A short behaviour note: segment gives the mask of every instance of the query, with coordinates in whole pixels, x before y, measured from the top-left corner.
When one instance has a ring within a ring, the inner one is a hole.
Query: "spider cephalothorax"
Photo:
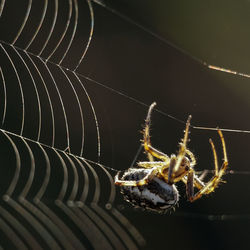
[[[196,175],[193,167],[197,164],[195,158],[192,152],[187,148],[187,144],[191,117],[189,115],[186,125],[184,136],[180,145],[178,154],[169,156],[156,149],[151,145],[149,132],[150,128],[151,113],[156,104],[157,103],[152,103],[148,111],[145,125],[143,141],[143,145],[149,161],[138,162],[138,168],[129,168],[121,177],[119,172],[115,177],[115,184],[121,186],[121,191],[124,195],[125,199],[134,205],[153,210],[160,211],[165,211],[175,206],[179,199],[178,191],[175,186],[175,183],[181,181],[185,183],[186,187],[186,192],[188,200],[192,202],[198,199],[203,195],[213,192],[221,181],[221,178],[225,171],[228,165],[228,162],[224,138],[222,133],[218,128],[218,133],[221,139],[224,156],[224,161],[220,170],[218,167],[217,156],[214,144],[211,139],[209,141],[211,145],[214,157],[215,171],[214,175],[206,184],[201,180],[201,176]],[[194,193],[195,187],[198,191]],[[159,161],[154,161],[156,157]]]

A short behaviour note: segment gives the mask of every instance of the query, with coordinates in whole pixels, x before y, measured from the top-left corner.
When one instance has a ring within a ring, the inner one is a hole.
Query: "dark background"
[[[93,4],[94,14],[94,32],[87,54],[77,70],[92,101],[99,122],[101,152],[100,163],[115,170],[124,170],[130,167],[140,146],[141,132],[148,107],[153,101],[157,101],[157,111],[153,112],[151,136],[153,145],[169,155],[178,151],[178,143],[182,137],[186,119],[191,113],[193,126],[217,127],[240,130],[237,132],[224,132],[229,160],[230,169],[238,174],[228,174],[223,178],[227,183],[221,185],[214,193],[191,204],[186,201],[184,185],[177,184],[181,197],[179,205],[174,213],[163,215],[134,209],[124,201],[118,191],[114,205],[123,213],[142,234],[147,242],[147,249],[248,249],[250,245],[248,240],[250,212],[249,187],[249,132],[240,132],[250,128],[249,107],[250,82],[249,78],[210,69],[204,63],[248,74],[250,34],[249,29],[250,20],[249,1],[206,1],[125,1],[101,1]],[[62,45],[50,59],[50,67],[62,92],[70,127],[71,152],[79,156],[81,132],[79,114],[74,98],[67,90],[56,68],[66,45]],[[189,148],[197,158],[197,170],[214,169],[213,159],[208,139],[213,138],[221,165],[223,156],[221,145],[216,130],[202,130],[191,128]],[[20,134],[21,113],[20,94],[15,92],[16,84],[10,64],[2,52],[1,62],[7,84],[14,87],[9,92],[7,115],[2,129]],[[89,11],[85,2],[79,2],[79,13],[80,19],[74,43],[61,66],[74,70],[88,40],[90,22]],[[6,1],[5,11],[1,23],[1,39],[6,50],[10,50],[9,45],[17,31],[28,4],[15,1]],[[36,140],[38,112],[33,93],[24,73],[20,73],[25,92],[24,94],[27,107],[27,111],[23,136]],[[86,108],[85,117],[85,143],[83,155],[87,160],[98,161],[97,150],[96,127],[91,110]],[[59,101],[53,101],[57,116],[55,148],[66,149],[67,139]],[[32,11],[32,18],[15,45],[23,50],[35,26],[35,19],[41,11],[42,2],[34,4]],[[45,111],[42,115],[44,123],[42,127],[40,142],[51,146],[51,121]],[[45,23],[43,32],[27,50],[37,56],[44,41],[48,34]],[[67,14],[67,4],[60,2],[60,14],[55,31],[63,30]],[[54,31],[50,42],[40,57],[46,58],[56,43],[57,35]],[[2,191],[8,186],[8,179],[2,182]],[[103,185],[103,196],[109,192],[109,188]],[[146,160],[142,152],[136,160]],[[13,60],[18,62],[18,58],[13,54]],[[116,171],[109,170],[113,177]],[[41,65],[40,71],[45,71]],[[85,100],[81,104],[84,108]]]

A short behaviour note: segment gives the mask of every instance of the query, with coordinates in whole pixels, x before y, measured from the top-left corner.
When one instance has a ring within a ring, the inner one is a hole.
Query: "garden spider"
[[[215,169],[213,177],[206,183],[202,182],[202,177],[195,174],[194,167],[196,165],[196,161],[194,155],[187,147],[188,138],[191,116],[188,117],[184,134],[177,156],[173,154],[170,157],[151,146],[149,130],[150,132],[151,114],[153,109],[156,105],[155,101],[149,108],[145,123],[145,128],[143,132],[143,145],[149,161],[141,162],[137,164],[139,168],[130,168],[120,177],[119,171],[115,178],[115,184],[121,187],[121,191],[124,195],[125,199],[134,205],[148,209],[159,211],[164,211],[175,206],[179,199],[179,194],[174,184],[180,181],[184,182],[186,186],[186,192],[188,200],[192,202],[214,191],[214,190],[221,181],[222,175],[225,174],[228,164],[225,142],[222,132],[218,129],[218,133],[221,139],[224,156],[224,161],[221,168],[218,168],[217,155],[214,144],[211,139],[209,140],[213,152]],[[195,194],[194,191],[195,188],[199,190]],[[160,161],[154,161],[155,157]]]

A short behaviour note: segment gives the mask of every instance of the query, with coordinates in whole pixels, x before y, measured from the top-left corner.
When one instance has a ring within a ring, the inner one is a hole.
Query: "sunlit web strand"
[[[250,74],[243,73],[217,66],[209,64],[206,62],[196,57],[189,53],[185,50],[172,43],[160,35],[156,33],[135,21],[129,17],[112,8],[111,7],[106,5],[103,1],[99,0],[93,0],[95,3],[100,5],[106,9],[107,10],[113,13],[124,20],[134,25],[152,36],[182,53],[190,58],[195,61],[210,69],[223,72],[226,73],[235,75],[247,78],[250,78]],[[248,130],[232,129],[224,128],[220,128],[220,130],[228,132],[249,133],[250,133],[250,131]],[[133,98],[125,95],[126,94],[114,90],[105,86],[107,88],[136,102],[143,105],[148,107],[148,105]],[[199,126],[191,125],[192,128],[202,130],[217,130],[217,128],[211,127]],[[185,124],[185,122],[160,110],[156,109],[155,110],[164,115],[175,120]],[[93,81],[103,86],[103,85],[93,80],[86,77],[89,80]]]
[[[78,75],[84,78],[89,81],[99,85],[111,91],[128,99],[132,101],[148,108],[149,106],[149,105],[141,101],[122,92],[114,89],[104,84],[92,79],[88,77],[78,73]],[[181,123],[184,124],[187,122],[176,117],[171,115],[161,110],[156,108],[155,111],[163,115]],[[225,128],[220,128],[221,131],[229,132],[246,133],[250,133],[250,130],[233,129]],[[193,129],[202,130],[218,130],[218,128],[216,127],[210,127],[202,126],[190,125]]]
[[[5,81],[4,75],[1,66],[0,69],[0,73],[3,84],[3,88],[4,100],[3,113],[2,122],[2,126],[4,123],[6,114],[7,100],[6,86]]]
[[[58,67],[61,70],[68,80],[75,95],[80,109],[82,123],[83,125],[82,109],[81,111],[80,103],[77,97],[77,94],[71,82],[66,75],[65,72],[68,71],[75,75],[86,95],[91,107],[94,117],[96,125],[97,130],[98,148],[98,158],[100,158],[100,140],[99,127],[96,114],[90,97],[87,92],[84,86],[81,82],[79,78],[79,76],[81,76],[86,79],[89,79],[84,76],[68,68],[63,66],[58,63],[47,61],[47,58],[37,55],[31,52],[29,52],[15,45],[9,44],[9,43],[2,40],[0,40],[0,45],[5,52],[5,50],[1,43],[10,46],[15,49],[16,52],[21,51],[25,53],[28,57],[33,56],[39,59],[43,64],[45,66],[53,81],[55,83],[54,77],[52,75],[47,65],[47,62]],[[60,99],[61,105],[63,109],[66,127],[67,135],[67,148],[70,149],[69,144],[70,144],[69,137],[69,131],[67,119],[62,99],[58,89],[57,84],[54,84]],[[21,83],[17,73],[16,73],[18,80],[20,88],[22,99],[24,103],[24,98]],[[23,130],[24,124],[24,104],[23,107],[23,118],[22,122],[21,135]],[[6,54],[14,68],[15,71],[15,69],[14,65],[11,59],[6,52]],[[83,146],[82,144],[81,150],[81,154],[82,156]],[[53,139],[53,145],[54,143],[54,137]],[[54,124],[54,119],[53,118],[53,122]],[[54,125],[53,126],[53,131],[54,129]],[[34,64],[32,60],[31,60],[33,64]],[[40,74],[38,70],[39,76]],[[79,59],[82,60],[83,58]],[[24,65],[26,65],[25,62]],[[105,87],[105,85],[102,86]],[[145,106],[147,106],[146,103]],[[5,88],[5,83],[4,86]]]
[[[60,38],[57,43],[53,50],[51,52],[47,57],[48,62],[50,59],[54,54],[60,45],[64,38],[67,32],[71,21],[72,11],[72,0],[71,0],[67,3],[69,4],[68,13],[67,21],[63,31]],[[68,51],[68,48],[67,50],[64,54],[63,58],[60,60],[62,61],[65,55]]]
[[[219,221],[249,221],[250,219],[250,214],[246,213],[238,214],[213,214],[201,213],[183,212],[176,211],[173,213],[171,213],[171,217],[176,217],[192,219],[198,220]],[[130,207],[126,207],[126,210],[133,210],[134,212],[141,211]],[[121,205],[121,209],[124,209],[123,205],[122,207]],[[167,213],[166,216],[169,216]]]
[[[108,6],[101,0],[92,0],[97,4],[98,4],[103,7],[107,10],[113,13],[121,18],[126,21],[136,26],[142,30],[156,38],[166,44],[186,55],[195,61],[205,66],[210,69],[220,71],[225,73],[232,74],[248,78],[250,78],[250,74],[239,72],[214,65],[209,64],[206,62],[197,57],[196,57],[189,53],[185,50],[172,43],[160,35],[156,33],[142,25],[135,21],[131,18]]]
[[[34,143],[37,143],[42,146],[46,148],[55,150],[58,152],[66,153],[67,155],[79,158],[79,159],[83,159],[88,162],[102,167],[106,169],[117,173],[119,170],[109,167],[98,162],[93,161],[85,158],[81,156],[75,155],[71,153],[65,151],[48,145],[38,141],[22,136],[19,135],[12,132],[1,129],[0,130],[1,131],[10,135],[12,135],[23,139]],[[227,173],[225,174],[243,175],[250,175],[250,171],[241,171],[229,170],[225,172]],[[208,173],[214,173],[214,170],[205,170]],[[198,174],[204,172],[204,169],[203,171],[197,171]]]
[[[172,214],[174,215],[172,216],[183,217],[181,218],[185,217],[190,218],[203,220],[220,221],[229,221],[250,220],[250,214],[208,214],[194,213],[176,212]]]
[[[226,69],[222,67],[211,65],[197,57],[191,54],[185,50],[181,48],[175,44],[166,39],[160,35],[142,25],[135,21],[133,19],[106,5],[103,1],[99,0],[93,0],[93,2],[100,5],[109,11],[126,21],[132,24],[159,40],[177,50],[183,54],[187,56],[193,60],[213,70],[215,70],[223,72],[240,76],[248,78],[250,78],[250,75],[248,74]]]
[[[250,78],[250,75],[248,74],[235,71],[227,69],[213,65],[210,65],[204,62],[202,63],[209,68],[214,70],[219,71],[226,73],[235,75],[247,78]]]
[[[61,68],[62,69],[75,73],[77,76],[85,78],[85,79],[106,89],[117,94],[126,98],[136,103],[148,108],[150,106],[149,105],[139,100],[120,91],[114,89],[110,87],[105,84],[95,80],[89,77],[77,72],[73,71],[70,69],[54,62],[48,61],[52,64]],[[155,111],[167,117],[180,123],[184,124],[187,122],[185,121],[180,119],[161,110],[156,108]],[[250,130],[233,129],[227,128],[220,128],[221,131],[237,133],[249,133],[250,135]],[[213,131],[219,129],[216,127],[208,127],[204,126],[190,125],[193,129],[202,130],[211,130]],[[29,52],[26,51],[21,48],[11,45],[15,48],[29,54],[30,55],[40,58],[41,60],[46,61],[46,58],[44,58],[33,53]],[[223,71],[223,68],[220,68],[210,65],[207,66],[210,68],[214,67],[218,70]],[[234,74],[238,73],[237,74],[242,76],[246,74],[234,72],[235,71],[231,71],[233,75]],[[10,44],[4,41],[0,40],[0,42],[5,44],[10,45]],[[228,72],[231,70],[228,70],[224,69],[224,72]],[[250,78],[250,75],[247,76]],[[205,65],[205,63],[202,64]]]
[[[76,155],[64,150],[56,148],[52,146],[50,146],[41,142],[28,138],[12,132],[2,129],[0,129],[0,131],[1,131],[7,134],[12,135],[16,137],[21,138],[25,140],[30,141],[30,142],[38,144],[46,148],[51,149],[52,149],[58,152],[65,153],[70,156],[76,157],[80,159],[83,159],[88,162],[103,167],[108,170],[115,171],[113,172],[118,172],[118,170],[104,165],[99,163],[85,158],[79,155]]]
[[[2,0],[0,4],[0,17],[2,14],[2,12],[4,8],[5,2],[5,0]]]
[[[104,1],[100,0],[94,0],[92,1],[96,3],[103,7],[107,10],[111,12],[129,23],[133,24],[134,25],[140,29],[151,35],[157,39],[170,46],[174,48],[184,54],[196,61],[202,64],[204,64],[204,62],[200,59],[192,55],[186,51],[182,49],[173,43],[172,43],[160,35],[156,33],[142,25],[135,21],[129,17],[123,14],[109,6],[104,3]]]

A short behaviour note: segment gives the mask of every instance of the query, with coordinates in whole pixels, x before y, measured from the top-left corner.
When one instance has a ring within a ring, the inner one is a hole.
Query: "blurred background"
[[[250,222],[249,149],[250,134],[249,101],[250,86],[249,75],[250,14],[248,10],[250,6],[250,1],[211,1],[207,2],[195,1],[80,1],[49,1],[44,21],[34,40],[30,42],[36,32],[46,1],[37,2],[8,0],[2,2],[3,8],[0,27],[1,41],[1,70],[2,74],[1,95],[1,117],[6,116],[1,129],[32,140],[31,147],[36,152],[33,142],[39,142],[48,146],[48,154],[52,148],[69,151],[73,155],[104,165],[112,178],[119,170],[127,170],[134,161],[146,160],[144,153],[140,149],[141,132],[148,107],[154,100],[158,104],[152,116],[152,145],[169,155],[178,151],[178,144],[183,136],[186,120],[189,114],[193,116],[189,147],[197,159],[196,171],[213,170],[214,166],[212,154],[208,139],[214,139],[220,165],[223,161],[222,147],[217,132],[212,129],[218,127],[229,130],[224,132],[231,172],[224,176],[225,181],[210,195],[192,203],[186,202],[185,187],[182,183],[176,183],[181,196],[177,211],[163,215],[136,209],[123,200],[118,187],[115,200],[112,205],[134,225],[146,240],[146,246],[138,245],[140,249],[248,249],[250,245],[248,239]],[[16,169],[15,155],[6,137],[2,134],[1,157],[3,163],[1,178],[1,195],[5,195]],[[63,217],[51,204],[56,198],[61,187],[62,173],[60,164],[55,164],[45,202],[58,216]],[[18,139],[13,140],[17,144],[22,160],[22,175],[12,196],[17,200],[22,189],[26,185],[31,169],[24,166],[30,163]],[[100,182],[101,192],[99,203],[104,209],[112,186],[107,180],[107,174],[94,166]],[[31,78],[22,61],[11,45],[18,50],[27,67],[31,69],[40,97],[42,110],[40,112]],[[90,206],[96,186],[96,177],[91,176],[89,184],[89,194],[85,205]],[[31,201],[41,184],[37,174],[29,193]],[[49,103],[37,71],[41,73],[48,89],[53,104]],[[72,227],[72,231],[81,242],[85,242],[80,233],[71,225],[72,221],[64,220]],[[46,176],[37,152],[37,173]],[[69,25],[64,38],[60,41],[61,34],[66,30],[71,2],[73,7]],[[5,249],[12,245],[7,236],[2,236],[1,244]],[[72,187],[74,183],[73,173],[69,173],[68,187]],[[30,13],[23,29],[19,33],[30,5]],[[86,91],[79,87],[74,72],[76,72]],[[84,122],[84,135],[82,129],[80,106],[82,107]],[[39,71],[29,61],[26,52],[32,57]],[[55,116],[55,134],[51,115],[51,106]],[[54,82],[59,89],[63,104],[53,86]],[[56,12],[58,14],[52,34],[50,32]],[[41,132],[38,139],[39,122],[39,114],[42,121]],[[218,71],[210,68],[206,65],[212,65],[223,69]],[[75,88],[81,104],[77,102],[72,86]],[[25,102],[25,121],[23,125],[23,99]],[[79,182],[83,189],[86,184],[80,176]],[[90,239],[87,245],[89,249],[94,248]],[[13,62],[18,72],[19,80],[11,62]],[[64,199],[65,203],[70,195],[69,190]],[[7,98],[6,115],[3,109]],[[28,231],[32,232],[29,225],[24,224]],[[37,240],[41,246],[46,246],[41,240]],[[23,91],[23,98],[20,91],[20,83]],[[20,215],[16,215],[19,220],[23,220]],[[85,146],[81,148],[82,138]],[[35,234],[35,238],[39,239],[39,234]],[[72,37],[71,46],[67,49]],[[62,72],[66,72],[67,78]]]

